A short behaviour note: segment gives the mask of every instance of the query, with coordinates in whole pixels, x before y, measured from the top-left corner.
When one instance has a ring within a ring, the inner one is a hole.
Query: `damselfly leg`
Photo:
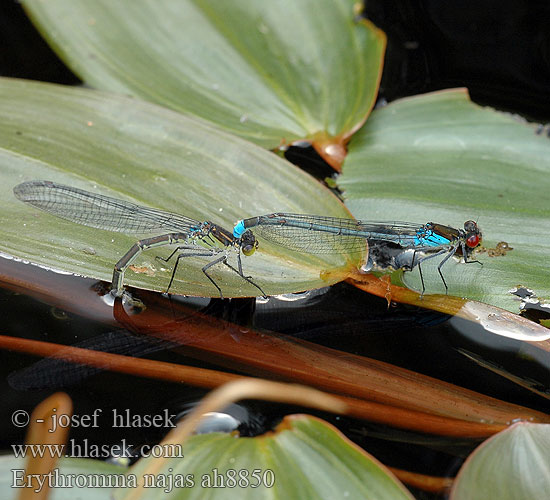
[[[188,245],[184,246],[178,246],[166,259],[157,255],[157,259],[168,262],[178,253],[169,284],[166,291],[168,293],[173,283],[180,260],[187,257],[212,257],[223,251],[223,255],[218,258],[213,260],[208,263],[201,269],[204,274],[216,288],[220,294],[220,298],[224,298],[220,287],[208,272],[209,269],[219,263],[223,263],[243,279],[255,287],[265,296],[265,294],[261,288],[248,277],[243,274],[242,267],[240,260],[240,254],[236,255],[239,262],[239,270],[232,266],[227,261],[227,255],[225,250],[219,248],[203,249],[195,245]]]
[[[169,293],[169,292],[174,280],[180,259],[186,257],[211,257],[223,251],[218,248],[204,249],[195,245],[186,245],[184,246],[178,246],[166,259],[160,256],[156,256],[157,259],[167,263],[179,252],[174,265],[169,283],[165,293]],[[216,287],[219,291],[219,287],[215,284]]]
[[[451,248],[444,248],[432,254],[421,257],[415,262],[415,258],[417,253],[416,250],[413,255],[413,259],[412,263],[411,270],[416,266],[418,266],[421,280],[422,288],[421,296],[423,296],[425,291],[425,285],[422,270],[421,264],[425,261],[447,253],[447,254],[438,265],[438,272],[445,287],[446,293],[447,295],[448,291],[448,287],[443,275],[441,271],[441,268],[446,261],[455,254],[457,247],[455,246]]]

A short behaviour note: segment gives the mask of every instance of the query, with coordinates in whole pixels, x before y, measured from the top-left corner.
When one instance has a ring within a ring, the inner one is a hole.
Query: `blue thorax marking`
[[[205,228],[209,224],[206,222],[201,222],[201,223],[193,227],[189,228],[189,232],[192,236],[196,234],[197,233],[201,233]]]
[[[435,247],[449,244],[450,240],[447,238],[434,232],[433,230],[419,230],[416,235],[414,241],[415,246],[431,246]]]
[[[239,220],[235,225],[233,229],[233,236],[236,238],[240,238],[245,231],[246,229],[243,220]]]

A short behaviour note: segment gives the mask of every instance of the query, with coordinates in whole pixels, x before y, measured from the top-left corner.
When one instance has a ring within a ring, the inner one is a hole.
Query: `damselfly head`
[[[482,235],[480,230],[475,221],[469,220],[464,223],[464,230],[466,234],[465,237],[465,242],[466,246],[472,249],[478,246],[481,241]]]
[[[253,254],[258,247],[259,244],[251,230],[246,230],[242,235],[240,239],[240,244],[242,252],[245,256],[249,256]]]

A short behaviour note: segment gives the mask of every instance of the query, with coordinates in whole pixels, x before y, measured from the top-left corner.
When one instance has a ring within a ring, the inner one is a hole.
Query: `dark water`
[[[536,356],[534,349],[515,341],[482,334],[466,321],[402,305],[387,306],[385,301],[341,284],[326,290],[283,298],[195,301],[195,308],[206,308],[210,314],[258,329],[283,333],[347,352],[375,358],[502,399],[546,412],[550,411],[549,401],[480,366],[462,353],[472,353],[521,377],[529,377],[540,390],[549,379],[547,358]],[[501,1],[453,3],[424,0],[396,1],[367,1],[366,14],[388,34],[388,47],[380,93],[381,101],[449,87],[468,86],[474,101],[525,115],[542,122],[550,122],[550,31],[548,27],[550,7],[544,3]],[[199,399],[205,392],[197,388],[109,372],[90,374],[73,367],[45,366],[48,377],[31,371],[27,385],[47,385],[40,389],[27,390],[15,389],[8,383],[8,376],[36,363],[37,357],[0,350],[1,370],[0,440],[2,449],[24,440],[24,431],[11,425],[10,416],[15,409],[31,410],[36,404],[62,387],[74,401],[75,413],[90,414],[99,407],[105,415],[127,410],[134,415],[156,414],[166,409],[177,414]],[[66,344],[88,342],[97,348],[110,349],[125,333],[112,321],[69,312],[6,289],[0,289],[2,334]],[[386,464],[429,474],[452,476],[473,444],[410,433],[332,415],[320,414]],[[2,75],[71,84],[79,80],[56,58],[23,14],[19,3],[9,1],[0,3],[0,71]],[[73,427],[71,435],[76,441],[88,439],[97,444],[113,444],[125,439],[133,445],[156,442],[163,436],[159,430],[138,428],[114,429],[106,418],[99,431]],[[275,425],[283,415],[305,409],[259,402],[245,402],[242,406],[248,413],[241,430],[254,435]],[[332,172],[309,147],[289,149],[286,156],[320,179],[332,176]],[[153,353],[150,345],[143,348],[152,359],[216,368],[215,363],[199,362],[167,349]],[[136,340],[131,335],[121,348],[127,349]]]
[[[336,349],[384,361],[502,399],[544,411],[550,411],[550,402],[481,367],[460,353],[458,348],[497,360],[510,370],[548,380],[548,370],[517,355],[525,348],[518,342],[491,335],[478,342],[479,332],[469,322],[452,319],[445,315],[409,306],[392,304],[364,293],[346,284],[340,284],[330,288],[266,299],[174,299],[190,302],[197,310],[265,332],[278,332]],[[68,393],[75,403],[75,414],[90,414],[101,408],[100,429],[72,428],[71,437],[78,443],[114,444],[124,439],[135,448],[161,440],[164,431],[157,429],[111,427],[111,414],[150,415],[164,412],[179,413],[201,398],[203,390],[188,386],[109,372],[89,373],[86,368],[56,360],[37,361],[36,357],[13,352],[1,351],[1,435],[3,449],[24,439],[24,431],[11,425],[10,414],[17,409],[30,410],[45,397],[61,389]],[[421,435],[302,408],[256,401],[240,403],[246,416],[240,429],[243,435],[255,435],[273,427],[284,415],[294,412],[314,413],[333,423],[350,437],[389,465],[440,475],[452,473],[475,443]],[[166,349],[154,352],[159,346],[105,322],[103,317],[98,321],[56,308],[24,295],[1,289],[0,306],[3,312],[4,334],[70,345],[80,345],[132,355],[146,354],[152,359],[218,369],[215,363],[196,360]],[[50,272],[34,268],[41,274]]]

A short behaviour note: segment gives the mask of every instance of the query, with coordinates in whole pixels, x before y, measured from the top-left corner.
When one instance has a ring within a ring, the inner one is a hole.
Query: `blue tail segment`
[[[240,238],[245,231],[246,229],[243,220],[239,220],[235,225],[233,229],[233,236],[236,238]]]

